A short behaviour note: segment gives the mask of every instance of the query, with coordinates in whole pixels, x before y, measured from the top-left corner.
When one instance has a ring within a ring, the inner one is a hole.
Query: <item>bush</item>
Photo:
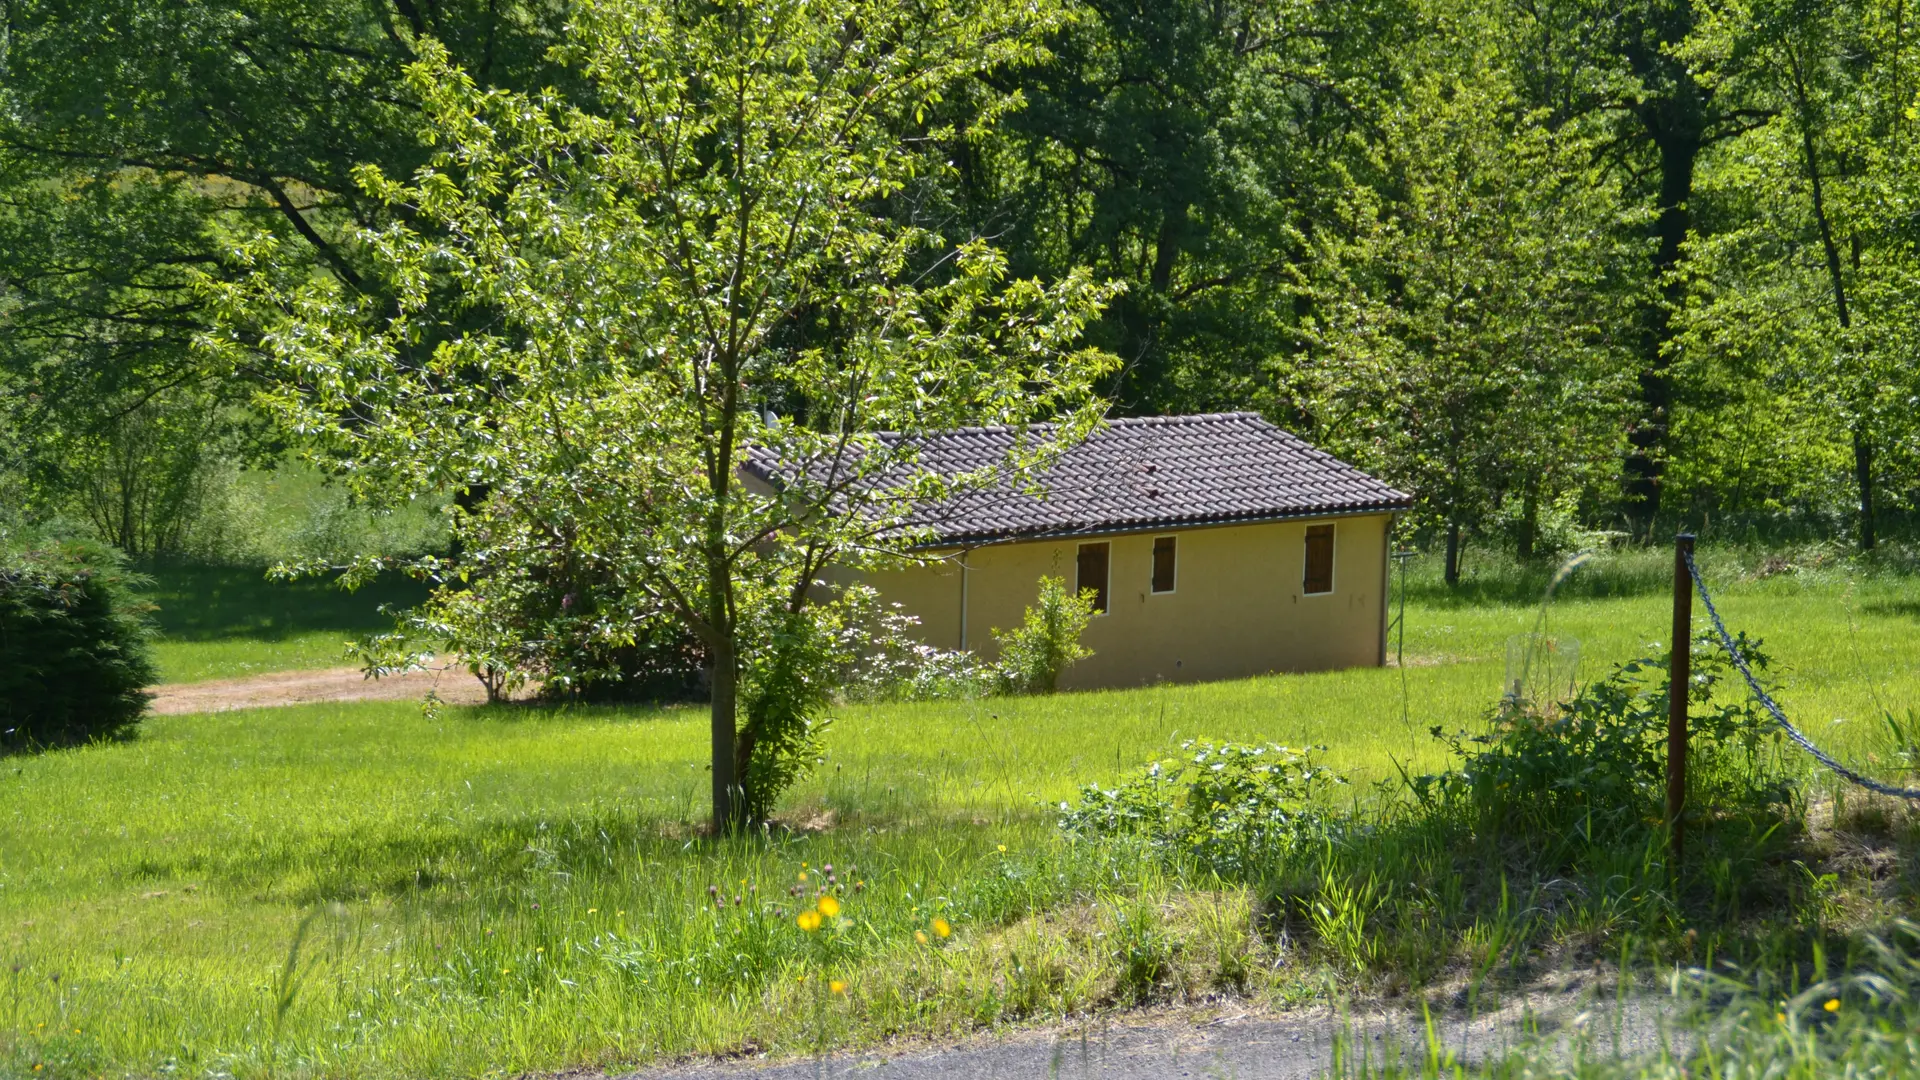
[[[871,587],[854,586],[845,593],[852,626],[861,637],[850,650],[853,659],[841,675],[841,693],[850,700],[879,701],[966,699],[998,695],[1055,692],[1059,675],[1070,665],[1093,654],[1079,642],[1092,614],[1091,594],[1076,596],[1068,592],[1061,577],[1041,577],[1037,604],[1026,609],[1022,627],[1007,632],[993,631],[1002,653],[998,663],[984,663],[968,650],[942,650],[917,640],[919,621],[896,604],[883,608]]]
[[[156,679],[147,644],[147,627],[131,591],[143,581],[126,570],[124,558],[112,549],[91,542],[63,541],[34,544],[15,551],[0,550],[0,747],[11,750],[82,743],[90,740],[125,736],[139,721],[148,703],[142,690]]]
[[[844,595],[863,640],[851,652],[853,659],[841,676],[841,694],[852,701],[911,701],[978,698],[992,695],[998,688],[997,672],[969,651],[940,649],[918,640],[919,618],[906,613],[899,603],[882,606],[873,588],[859,585],[848,588]]]
[[[1008,632],[993,631],[1002,653],[998,666],[1004,693],[1054,693],[1059,676],[1070,665],[1093,654],[1079,642],[1093,614],[1092,592],[1071,593],[1061,577],[1042,576],[1036,606],[1026,608],[1023,626]]]
[[[1312,760],[1313,749],[1296,750],[1276,745],[1256,746],[1195,740],[1182,743],[1185,759],[1149,764],[1142,775],[1112,790],[1084,786],[1077,805],[1061,804],[1061,826],[1068,834],[1091,839],[1125,836],[1137,838],[1170,863],[1189,863],[1231,880],[1256,881],[1324,837],[1323,816],[1315,803],[1327,789],[1346,780]]]
[[[1489,733],[1473,736],[1431,731],[1462,759],[1457,771],[1411,778],[1413,793],[1428,807],[1464,814],[1477,834],[1520,843],[1550,861],[1566,861],[1593,847],[1639,844],[1664,828],[1668,686],[1666,657],[1647,657],[1626,662],[1567,702],[1542,710],[1525,701],[1504,700],[1492,713]],[[1715,702],[1715,689],[1732,669],[1725,655],[1704,634],[1692,643],[1688,818],[1741,817],[1778,820],[1779,812],[1792,804],[1792,788],[1763,767],[1762,751],[1773,744],[1774,725],[1741,685],[1735,700]],[[1758,641],[1740,635],[1739,646],[1758,674],[1770,664]]]

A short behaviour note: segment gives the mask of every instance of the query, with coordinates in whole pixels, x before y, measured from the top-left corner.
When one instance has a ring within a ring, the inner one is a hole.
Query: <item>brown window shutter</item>
[[[1305,565],[1303,581],[1303,592],[1308,594],[1329,593],[1333,588],[1333,555],[1334,525],[1309,525],[1306,530]]]
[[[1155,537],[1153,548],[1153,562],[1152,591],[1156,593],[1165,593],[1175,591],[1176,537],[1172,536]]]
[[[1099,613],[1108,612],[1109,546],[1108,542],[1085,543],[1079,546],[1077,562],[1078,577],[1076,591],[1083,593],[1090,590],[1094,592],[1094,610]]]

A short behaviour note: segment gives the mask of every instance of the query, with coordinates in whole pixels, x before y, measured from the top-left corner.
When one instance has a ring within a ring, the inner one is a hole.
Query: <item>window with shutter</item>
[[[1078,549],[1077,565],[1078,577],[1076,591],[1083,593],[1090,590],[1095,593],[1093,607],[1095,612],[1103,614],[1108,611],[1109,583],[1109,544],[1105,542],[1081,544]]]
[[[1151,589],[1155,593],[1172,593],[1175,587],[1176,538],[1172,536],[1155,537],[1153,548],[1153,564]]]
[[[1306,532],[1303,592],[1307,594],[1329,593],[1333,591],[1333,557],[1334,525],[1308,525]]]

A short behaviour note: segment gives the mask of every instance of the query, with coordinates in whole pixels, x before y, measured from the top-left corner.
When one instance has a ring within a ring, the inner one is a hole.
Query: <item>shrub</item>
[[[820,762],[821,738],[832,719],[824,714],[860,635],[849,627],[858,610],[843,597],[832,603],[811,605],[796,611],[773,608],[756,610],[760,623],[749,631],[760,647],[742,657],[739,686],[741,723],[735,740],[736,776],[740,778],[743,810],[749,822],[762,822],[770,816],[778,796]]]
[[[1091,594],[1077,596],[1068,592],[1061,577],[1041,577],[1037,604],[1026,609],[1023,625],[1010,632],[993,631],[1002,653],[998,663],[986,664],[968,650],[942,650],[917,640],[919,620],[895,604],[882,609],[874,590],[854,585],[843,595],[852,617],[849,627],[861,636],[849,649],[850,661],[841,678],[843,695],[852,700],[885,701],[977,698],[999,694],[1052,693],[1060,675],[1068,665],[1093,654],[1079,642],[1092,613]]]
[[[1323,818],[1316,804],[1324,791],[1346,780],[1312,760],[1313,749],[1297,750],[1275,745],[1256,746],[1195,740],[1181,744],[1186,758],[1149,764],[1140,776],[1115,788],[1083,787],[1077,805],[1062,803],[1060,826],[1071,835],[1093,839],[1121,836],[1137,837],[1168,862],[1187,862],[1231,880],[1257,880],[1324,837]]]
[[[1463,813],[1479,835],[1519,842],[1550,860],[1567,860],[1594,846],[1636,845],[1664,827],[1668,686],[1666,657],[1647,657],[1625,662],[1566,702],[1542,711],[1525,701],[1504,700],[1491,714],[1491,731],[1481,735],[1432,733],[1462,759],[1458,770],[1409,780],[1415,796],[1428,807]],[[1715,689],[1732,668],[1724,654],[1704,635],[1692,642],[1691,719],[1688,808],[1690,818],[1773,816],[1791,803],[1792,788],[1763,768],[1762,753],[1773,724],[1741,686],[1733,701],[1716,701]],[[1740,635],[1739,646],[1758,673],[1770,665],[1759,641]]]
[[[156,679],[140,607],[130,593],[143,580],[127,571],[123,557],[111,548],[88,542],[64,541],[35,544],[13,551],[0,550],[0,747],[11,749],[65,745],[126,735],[139,721],[147,704],[143,689]]]
[[[1026,609],[1023,626],[1008,632],[993,631],[1002,653],[998,665],[1003,691],[1011,693],[1054,693],[1059,675],[1070,665],[1093,654],[1079,642],[1093,614],[1092,592],[1075,593],[1068,591],[1064,579],[1051,575],[1040,578],[1037,604]]]
[[[423,661],[422,649],[452,652],[483,683],[491,701],[505,697],[530,682],[539,682],[541,696],[549,700],[598,703],[694,699],[704,696],[704,670],[710,663],[689,629],[654,602],[623,590],[616,580],[567,552],[512,550],[504,554],[469,549],[467,559],[487,570],[469,574],[463,588],[439,588],[420,606],[396,614],[397,631],[373,635],[355,646],[356,654],[369,674],[382,675],[405,670]],[[295,566],[283,570],[296,574],[310,568]]]
[[[855,624],[862,636],[841,679],[841,693],[854,701],[909,701],[977,698],[992,695],[998,688],[997,672],[969,651],[939,649],[918,640],[919,618],[906,613],[898,603],[882,607],[875,591],[866,586],[850,586],[844,598],[858,609]]]

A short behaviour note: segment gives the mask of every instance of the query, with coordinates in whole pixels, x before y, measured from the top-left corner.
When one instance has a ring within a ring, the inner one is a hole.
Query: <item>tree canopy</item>
[[[711,675],[715,816],[724,828],[765,815],[784,762],[805,746],[808,651],[825,639],[818,582],[827,569],[911,555],[913,510],[971,485],[1006,481],[1091,429],[1104,406],[1093,390],[1113,358],[1080,342],[1082,328],[1120,288],[1079,269],[1050,283],[1008,277],[1004,255],[978,237],[952,238],[886,211],[911,185],[947,168],[936,147],[982,136],[1015,97],[981,103],[966,127],[931,124],[928,108],[961,84],[1033,60],[1050,20],[1018,0],[943,0],[915,5],[835,0],[683,5],[652,0],[589,0],[553,55],[581,73],[576,96],[482,88],[431,41],[408,71],[431,155],[407,178],[367,165],[357,175],[364,197],[387,209],[385,224],[356,234],[364,268],[354,281],[312,275],[268,232],[244,249],[253,271],[218,292],[228,352],[274,366],[263,404],[370,499],[390,500],[448,488],[482,493],[456,521],[459,555],[422,558],[414,568],[438,581],[437,606],[478,612],[558,566],[594,577],[614,602],[564,617],[595,619],[602,638],[629,643],[654,619],[672,618],[700,639]],[[978,423],[1008,425],[1030,433],[999,467],[954,477],[919,463],[927,436]],[[751,456],[772,463],[773,484],[749,490],[740,472]]]

